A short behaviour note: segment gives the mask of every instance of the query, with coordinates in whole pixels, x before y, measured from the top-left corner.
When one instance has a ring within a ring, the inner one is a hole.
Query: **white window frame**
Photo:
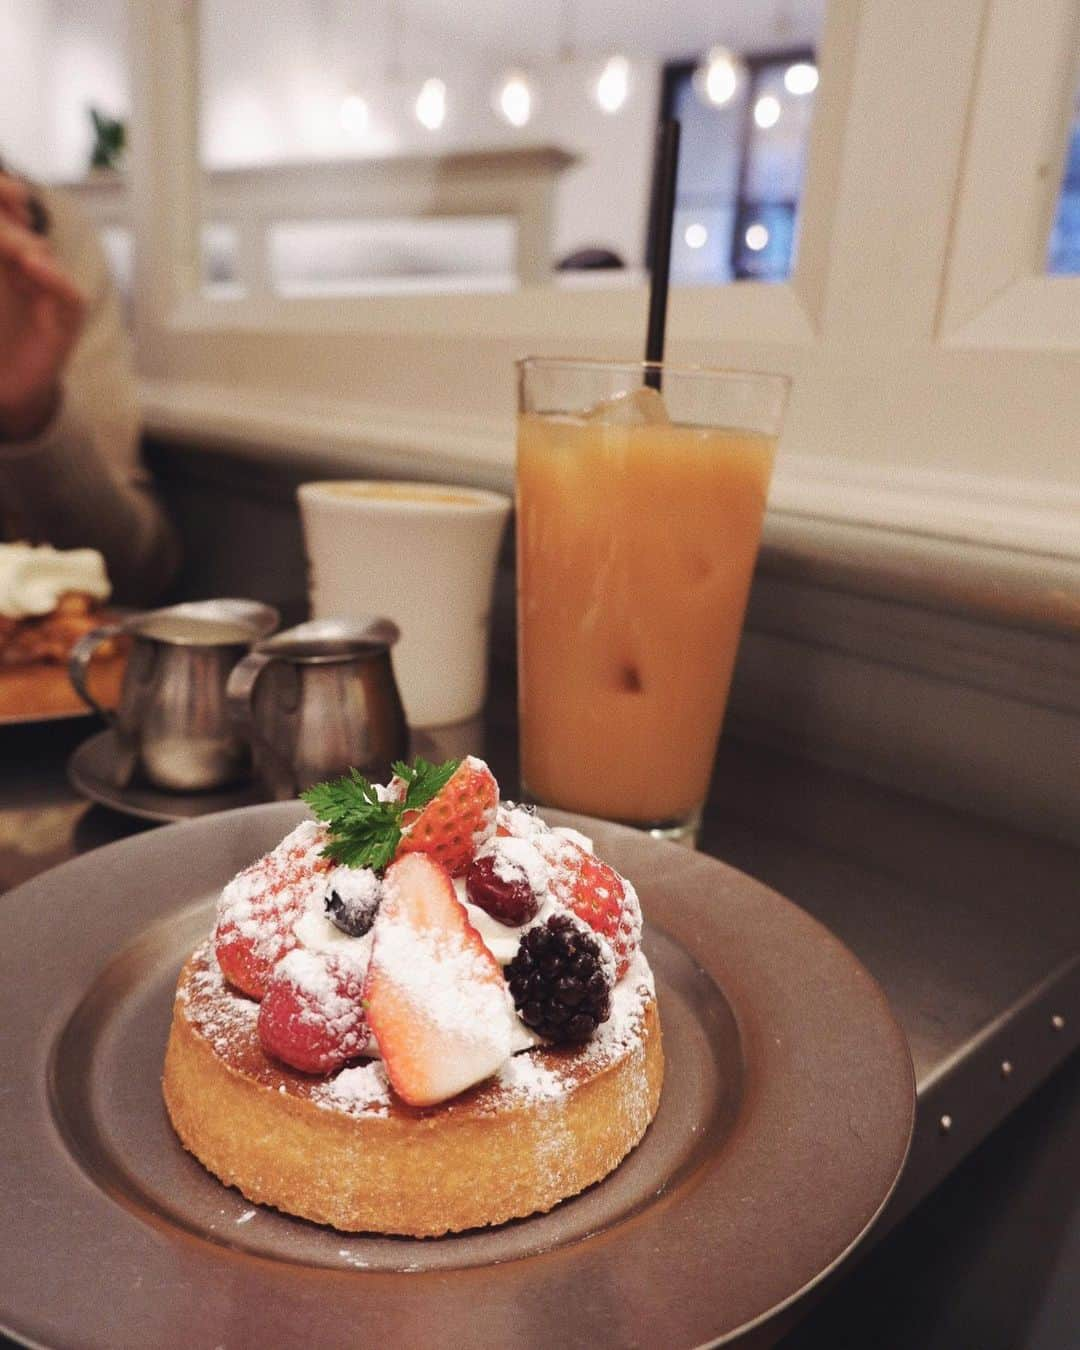
[[[1075,0],[994,0],[987,16],[978,84],[973,97],[971,129],[960,188],[948,280],[943,299],[940,332],[948,346],[975,348],[1034,348],[1076,351],[1080,337],[1080,277],[1047,276],[1047,241],[1059,199],[1073,104],[1080,67],[1080,7]]]
[[[150,346],[165,336],[244,330],[414,336],[429,333],[467,337],[496,330],[509,337],[536,343],[566,342],[569,334],[640,345],[643,340],[642,308],[647,298],[644,286],[578,291],[529,286],[504,295],[380,296],[336,300],[243,298],[212,300],[202,298],[198,258],[199,176],[197,164],[198,0],[164,0],[151,6],[131,0],[132,67],[136,74],[133,96],[132,191],[138,246],[136,314],[141,338]],[[786,284],[740,283],[738,287],[683,288],[678,295],[678,335],[691,340],[738,324],[748,340],[798,345],[811,340],[820,323],[828,245],[836,207],[836,132],[843,119],[846,81],[850,76],[855,0],[835,0],[829,55],[832,86],[821,95],[810,148],[798,262],[791,280]]]

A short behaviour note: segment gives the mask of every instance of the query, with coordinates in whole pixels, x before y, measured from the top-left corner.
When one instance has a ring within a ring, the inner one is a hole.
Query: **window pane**
[[[238,285],[266,294],[411,290],[529,285],[639,285],[647,278],[655,127],[663,103],[686,122],[673,261],[674,281],[714,285],[741,275],[784,275],[789,266],[805,135],[814,96],[790,92],[783,77],[798,55],[809,57],[821,28],[825,0],[683,0],[679,5],[627,5],[624,0],[582,0],[560,5],[495,4],[488,0],[274,0],[274,23],[267,23],[265,0],[200,0],[200,143],[207,219],[241,228]],[[285,276],[280,229],[303,221],[338,225],[324,233],[319,275]],[[695,92],[690,75],[720,43],[736,53],[747,74],[728,98],[711,101]],[[505,157],[498,175],[536,174],[529,191],[478,200],[462,160],[494,152]],[[757,251],[733,247],[749,190],[764,204],[780,203],[768,247]],[[783,105],[780,125],[750,139],[752,97],[775,90]],[[530,169],[522,157],[545,147],[565,157],[554,169]],[[686,63],[684,86],[665,92],[665,73],[675,61]],[[397,183],[376,182],[371,165],[405,166]],[[420,162],[427,163],[427,201],[415,192]],[[412,222],[395,240],[379,223]],[[486,230],[494,253],[487,261],[476,250]],[[507,254],[506,222],[522,247]],[[261,240],[251,239],[246,217],[259,222]]]
[[[720,108],[709,104],[709,83],[701,77],[703,66],[670,68],[668,78],[675,84],[670,103],[683,126],[672,264],[673,281],[684,284],[722,283],[733,279],[782,280],[789,276],[794,260],[798,214],[817,77],[813,54],[810,50],[734,61],[738,77],[736,90]]]

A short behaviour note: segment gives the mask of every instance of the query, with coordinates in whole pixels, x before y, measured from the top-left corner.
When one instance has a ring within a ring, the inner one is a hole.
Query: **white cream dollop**
[[[0,615],[12,619],[42,616],[52,612],[65,593],[89,594],[95,601],[105,601],[112,594],[103,556],[95,549],[58,550],[49,545],[32,545],[24,543],[0,544]]]

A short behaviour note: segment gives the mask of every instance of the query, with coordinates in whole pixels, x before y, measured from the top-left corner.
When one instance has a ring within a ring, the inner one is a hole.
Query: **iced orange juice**
[[[775,447],[775,436],[743,429],[648,423],[608,423],[601,419],[525,411],[518,422],[518,613],[522,776],[530,796],[566,809],[659,828],[693,820],[705,797],[733,669],[759,540]]]

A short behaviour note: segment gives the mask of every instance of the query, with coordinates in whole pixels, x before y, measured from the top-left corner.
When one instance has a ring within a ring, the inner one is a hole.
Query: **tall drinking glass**
[[[788,385],[785,377],[660,364],[529,358],[518,363],[517,551],[521,758],[523,783],[530,798],[542,803],[627,823],[690,843],[696,836],[716,750],[753,571]]]

